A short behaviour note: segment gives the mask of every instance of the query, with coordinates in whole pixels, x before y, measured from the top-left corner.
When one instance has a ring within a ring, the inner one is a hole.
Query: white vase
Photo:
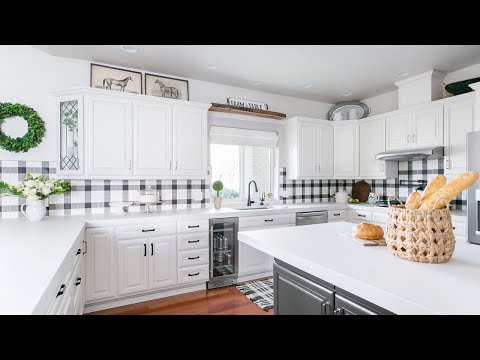
[[[28,220],[33,221],[39,221],[43,219],[46,213],[46,208],[43,200],[27,200],[27,203],[22,205],[21,207],[21,211]],[[24,209],[26,206],[26,210]]]
[[[214,200],[214,205],[215,209],[219,209],[221,208],[222,198],[223,197],[215,197]]]

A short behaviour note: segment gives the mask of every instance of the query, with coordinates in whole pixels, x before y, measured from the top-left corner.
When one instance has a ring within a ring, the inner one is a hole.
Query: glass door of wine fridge
[[[210,219],[210,263],[209,280],[207,284],[208,289],[232,285],[236,283],[238,275],[238,218],[222,218],[220,219]]]

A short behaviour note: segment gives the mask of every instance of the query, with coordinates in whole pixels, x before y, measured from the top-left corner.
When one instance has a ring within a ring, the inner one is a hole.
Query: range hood
[[[396,161],[422,160],[427,159],[435,159],[444,157],[444,146],[439,146],[437,147],[431,147],[412,149],[399,150],[384,152],[377,154],[376,157],[377,160]]]

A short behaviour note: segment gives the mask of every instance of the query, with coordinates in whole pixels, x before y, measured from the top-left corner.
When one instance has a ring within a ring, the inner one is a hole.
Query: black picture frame
[[[128,69],[114,67],[100,64],[92,63],[91,62],[90,71],[90,87],[95,88],[100,88],[94,85],[93,72],[94,67],[114,70],[121,71],[126,73],[135,74],[140,80],[140,91],[137,93],[140,95],[144,94],[143,87],[143,79],[142,72]],[[128,91],[127,93],[137,94],[136,92]],[[116,90],[108,89],[107,90],[123,92],[120,90]]]
[[[180,79],[156,74],[146,73],[144,75],[145,79],[144,84],[145,82],[145,95],[155,96],[160,97],[177,99],[175,97],[165,96],[154,95],[151,93],[149,93],[148,84],[148,77],[165,79],[172,80],[182,83],[186,83],[186,99],[184,98],[178,99],[181,100],[189,101],[189,84],[188,80]],[[171,92],[167,92],[168,95],[168,93],[172,94]],[[172,86],[166,86],[168,87],[166,88],[170,87]]]

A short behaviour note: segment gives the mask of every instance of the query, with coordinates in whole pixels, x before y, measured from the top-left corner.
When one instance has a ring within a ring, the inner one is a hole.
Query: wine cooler
[[[207,283],[207,289],[222,287],[236,284],[238,273],[238,228],[239,220],[235,217],[228,218],[210,219],[209,223],[210,233],[209,241],[210,245],[209,264],[210,264],[209,275],[209,280]]]

